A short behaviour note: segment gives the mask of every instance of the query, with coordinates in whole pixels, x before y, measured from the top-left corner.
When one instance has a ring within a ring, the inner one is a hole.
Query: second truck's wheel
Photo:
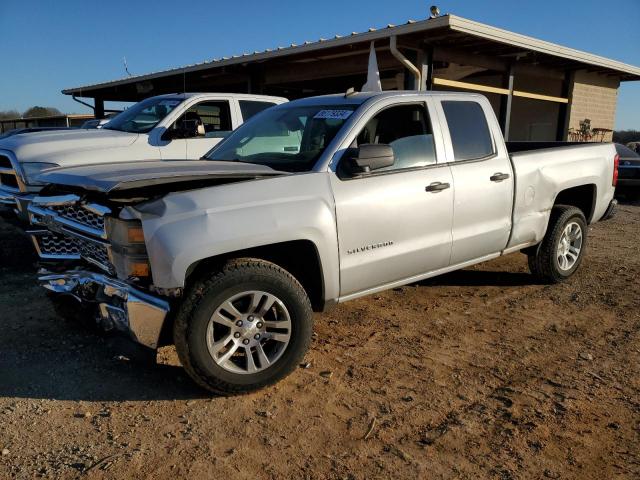
[[[536,248],[529,251],[528,258],[529,267],[532,273],[541,280],[550,283],[556,283],[564,280],[572,275],[578,269],[585,252],[587,236],[587,222],[581,210],[571,206],[556,206],[552,211],[547,232],[543,240]]]
[[[257,259],[236,259],[228,262],[218,271],[209,277],[194,284],[179,311],[174,324],[174,339],[179,358],[187,373],[200,385],[217,394],[227,395],[253,391],[274,383],[288,375],[301,361],[309,346],[312,334],[313,315],[309,299],[304,289],[292,275],[275,264]]]

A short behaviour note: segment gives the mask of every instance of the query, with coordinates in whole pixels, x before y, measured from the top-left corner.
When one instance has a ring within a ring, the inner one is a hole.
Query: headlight
[[[126,220],[107,218],[107,235],[111,245],[111,259],[116,271],[117,277],[121,279],[125,280],[131,277],[150,277],[150,266],[144,241],[144,235],[141,222],[137,220]]]
[[[45,183],[34,180],[39,174],[46,170],[53,168],[59,167],[59,165],[54,163],[36,162],[30,163],[22,163],[21,167],[25,184],[30,185],[45,185]]]

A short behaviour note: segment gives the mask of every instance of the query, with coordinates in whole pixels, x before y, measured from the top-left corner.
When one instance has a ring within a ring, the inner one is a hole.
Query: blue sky
[[[136,75],[229,55],[364,30],[370,27],[426,18],[431,3],[436,3],[442,11],[640,66],[640,0],[613,0],[606,2],[591,0],[550,1],[476,0],[421,1],[357,0],[342,1],[326,0],[314,2],[296,0],[215,2],[211,1],[190,2],[157,0],[149,1],[0,0],[1,63],[0,88],[0,110],[15,109],[22,111],[33,105],[54,106],[65,112],[87,112],[85,108],[60,93],[60,89],[124,77],[123,57],[126,56],[130,71]],[[620,90],[616,128],[640,130],[640,82],[623,84]]]

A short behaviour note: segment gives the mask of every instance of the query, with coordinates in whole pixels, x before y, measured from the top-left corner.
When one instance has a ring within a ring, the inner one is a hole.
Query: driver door
[[[339,248],[341,297],[357,296],[409,280],[448,266],[452,249],[453,187],[452,173],[448,165],[438,163],[444,152],[438,125],[433,128],[430,118],[438,118],[430,114],[423,101],[383,108],[361,125],[357,137],[348,143],[352,148],[364,143],[388,144],[393,148],[395,160],[394,165],[362,174],[350,175],[339,165],[330,177],[335,200]]]
[[[218,101],[208,101],[199,103],[189,108],[185,114],[192,121],[197,122],[199,131],[195,137],[186,139],[186,159],[200,159],[234,129],[230,108],[230,104],[228,100],[220,100]]]

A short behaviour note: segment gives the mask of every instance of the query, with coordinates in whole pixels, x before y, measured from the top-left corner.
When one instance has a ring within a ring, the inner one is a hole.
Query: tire
[[[174,341],[179,358],[188,375],[200,386],[218,395],[229,395],[247,393],[274,384],[291,373],[302,360],[309,347],[312,335],[313,315],[309,298],[300,283],[289,273],[275,264],[257,259],[244,258],[229,261],[216,273],[193,284],[178,311],[174,324]]]
[[[537,247],[528,251],[528,262],[531,273],[544,283],[557,283],[565,280],[574,274],[580,265],[585,253],[587,242],[587,224],[584,214],[578,208],[570,206],[555,206],[551,213],[548,229],[543,240]],[[560,242],[566,237],[565,232],[570,225],[571,229],[568,239],[577,237],[575,226],[579,229],[581,240],[577,249],[578,242],[569,240],[570,244],[564,243],[561,247]]]

